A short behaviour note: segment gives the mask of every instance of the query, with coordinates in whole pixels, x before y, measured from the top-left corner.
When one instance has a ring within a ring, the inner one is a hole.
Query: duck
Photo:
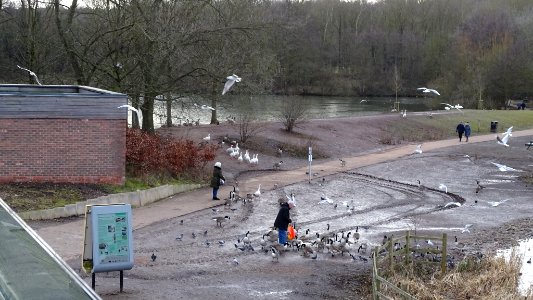
[[[418,186],[419,190],[423,191],[427,189],[426,188],[424,185],[422,185],[420,180],[416,180],[418,181]]]
[[[202,139],[205,141],[210,141],[211,137],[210,139],[210,133],[205,137]]]
[[[252,194],[256,197],[260,197],[261,195],[260,187],[261,189],[261,184],[259,184],[257,191]]]
[[[228,216],[220,216],[212,218],[212,219],[216,221],[216,225],[222,227],[222,223],[228,220],[230,220],[230,217]]]

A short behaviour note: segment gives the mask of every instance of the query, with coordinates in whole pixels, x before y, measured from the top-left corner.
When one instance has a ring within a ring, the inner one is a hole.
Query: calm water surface
[[[242,114],[243,101],[249,104],[256,119],[262,121],[273,121],[278,120],[277,114],[279,114],[283,103],[292,99],[298,99],[304,101],[308,107],[307,117],[312,119],[370,115],[390,113],[394,106],[395,98],[385,97],[338,97],[302,96],[282,96],[263,95],[259,96],[246,96],[247,98],[236,96],[223,97],[217,104],[217,119],[223,123],[227,118]],[[204,105],[211,105],[210,99],[185,99],[180,102],[173,104],[173,123],[178,124],[187,120],[192,121],[200,120],[200,124],[209,124],[211,119],[211,111],[201,109],[193,104]],[[442,109],[439,98],[434,97],[419,97],[415,98],[398,98],[400,110],[405,109],[409,112],[418,111],[425,111]],[[154,114],[155,127],[159,127],[166,121],[166,108],[161,102],[156,102],[156,108]]]

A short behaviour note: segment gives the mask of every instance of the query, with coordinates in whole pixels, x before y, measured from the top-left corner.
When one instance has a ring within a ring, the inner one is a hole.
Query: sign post
[[[312,158],[312,148],[313,147],[309,146],[308,155],[309,168],[308,172],[309,176],[309,183],[311,183],[311,178],[312,176],[311,172]]]
[[[111,205],[87,205],[85,216],[85,228],[84,249],[82,259],[82,267],[88,273],[92,273],[92,287],[95,288],[95,273],[99,272],[120,271],[120,292],[123,292],[123,270],[129,270],[133,268],[133,262],[132,218],[131,205],[127,204],[115,204]]]

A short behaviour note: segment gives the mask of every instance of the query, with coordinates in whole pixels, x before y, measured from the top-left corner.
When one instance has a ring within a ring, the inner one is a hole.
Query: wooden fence
[[[421,236],[411,235],[408,230],[404,236],[389,238],[382,246],[378,246],[374,248],[372,256],[373,260],[372,275],[372,288],[374,300],[383,299],[396,299],[387,294],[392,292],[400,296],[401,299],[410,300],[417,300],[408,293],[395,285],[379,274],[378,270],[378,262],[384,262],[388,269],[390,275],[394,274],[394,266],[396,257],[402,259],[406,265],[413,261],[412,256],[413,253],[430,254],[441,254],[440,262],[441,272],[445,274],[447,265],[447,234],[443,232],[442,237]],[[431,241],[434,245],[438,244],[434,247],[429,245],[426,241]],[[419,241],[422,241],[427,247],[420,246]],[[378,261],[383,252],[385,254],[382,260]],[[398,246],[403,242],[405,243],[403,247]]]

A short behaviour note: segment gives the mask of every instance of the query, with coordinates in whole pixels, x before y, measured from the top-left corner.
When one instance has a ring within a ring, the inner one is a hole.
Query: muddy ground
[[[523,145],[533,137],[512,138],[512,147],[506,148],[493,142],[475,143],[460,143],[456,146],[433,151],[325,177],[315,176],[311,183],[304,182],[262,192],[261,196],[244,205],[239,201],[229,208],[219,207],[217,212],[209,209],[147,226],[134,232],[135,252],[135,268],[125,272],[125,292],[119,293],[118,272],[97,274],[97,292],[105,299],[358,299],[367,297],[370,289],[370,271],[369,252],[356,251],[363,242],[370,246],[381,244],[384,235],[401,234],[406,230],[416,230],[419,234],[434,235],[448,234],[450,249],[460,259],[461,255],[481,251],[486,253],[511,246],[518,240],[533,237],[531,213],[533,188],[520,180],[520,176],[531,175],[533,168],[533,150],[526,150]],[[357,227],[361,236],[350,250],[356,259],[347,254],[334,256],[320,250],[316,259],[302,256],[302,252],[290,250],[282,254],[278,262],[261,250],[260,240],[272,224],[278,209],[278,199],[290,193],[295,193],[297,206],[290,214],[302,233],[309,228],[310,235],[329,232],[354,232]],[[312,135],[317,147],[323,152],[326,160],[375,152],[388,147],[378,143],[378,134],[368,134],[369,129],[379,119],[365,118],[339,119],[335,122],[317,121],[300,130],[301,136]],[[230,159],[221,145],[218,158],[231,183],[240,177],[269,172],[273,163],[282,159],[285,163],[283,168],[293,168],[306,165],[306,157],[276,156],[275,150],[281,138],[292,139],[275,126],[263,132],[264,139],[272,139],[272,147],[263,150],[258,167],[251,167]],[[222,127],[199,126],[198,129],[173,129],[166,133],[199,139],[209,132],[217,139],[232,131]],[[254,251],[237,249],[234,244],[243,239],[247,231]],[[497,162],[514,168],[519,171],[501,172],[490,162]],[[231,217],[218,228],[213,216],[227,216]],[[465,245],[464,251],[458,250],[453,241],[454,235]],[[333,204],[319,204],[321,195],[331,198]],[[458,201],[462,206],[443,209],[446,204]],[[465,224],[473,224],[469,233],[460,233]],[[475,193],[477,179],[485,188]],[[79,271],[79,260],[68,262]],[[438,188],[441,183],[447,185],[448,193]],[[502,204],[495,206],[491,202],[505,200]],[[418,185],[418,179],[427,188],[421,189]],[[157,257],[155,261],[150,260],[153,252]],[[306,147],[306,138],[302,138],[301,142]]]

